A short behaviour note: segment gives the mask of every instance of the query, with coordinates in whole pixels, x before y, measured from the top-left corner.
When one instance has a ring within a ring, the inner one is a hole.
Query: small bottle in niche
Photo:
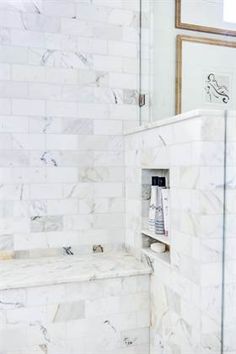
[[[151,196],[151,200],[150,203],[149,212],[148,227],[151,232],[153,232],[157,234],[164,234],[165,229],[164,228],[164,219],[163,210],[162,193],[162,189],[166,187],[165,177],[152,176]]]
[[[169,189],[162,189],[162,199],[163,207],[164,225],[164,230],[165,236],[169,237]]]

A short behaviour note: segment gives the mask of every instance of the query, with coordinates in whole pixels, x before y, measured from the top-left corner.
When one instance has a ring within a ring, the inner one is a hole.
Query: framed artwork
[[[236,36],[236,13],[235,0],[216,0],[212,1],[204,0],[176,0],[176,27],[178,28],[198,31],[225,35]]]
[[[212,39],[178,35],[177,41],[176,76],[176,114],[178,114],[195,109],[235,109],[236,105],[236,42],[223,41]]]

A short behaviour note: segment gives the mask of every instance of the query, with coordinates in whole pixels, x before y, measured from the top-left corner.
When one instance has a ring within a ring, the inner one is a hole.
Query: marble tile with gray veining
[[[14,239],[13,235],[7,235],[9,234],[3,235],[5,234],[1,235],[0,236],[0,251],[5,250],[13,250],[14,248]]]
[[[39,13],[23,13],[21,19],[22,17],[22,20],[23,28],[28,31],[34,31],[45,32],[56,33],[60,31],[60,19],[59,19],[52,17],[48,17],[44,16],[44,17]],[[35,10],[37,9],[39,12],[39,8],[35,5]]]
[[[49,151],[45,151],[40,157],[40,161],[44,164],[42,165],[51,166],[57,167],[58,166],[58,162],[57,162],[58,160],[56,156],[54,155],[56,154]]]
[[[61,133],[62,131],[62,119],[57,117],[46,116],[44,117],[30,117],[29,120],[29,129],[30,133],[41,133],[45,134],[56,133]]]
[[[138,91],[134,90],[129,90],[127,89],[123,91],[123,98],[124,104],[131,104],[136,105],[138,104],[138,100],[139,94],[138,96]]]
[[[55,50],[48,50],[43,53],[43,54],[40,60],[40,64],[44,66],[60,67],[64,68],[79,69],[91,69],[93,65],[93,60],[92,55],[79,52],[63,52]]]
[[[21,0],[11,0],[10,2],[6,0],[2,0],[1,3],[0,9],[11,10],[16,10],[22,12],[26,12],[40,14],[42,10],[42,0],[27,0],[29,1]]]
[[[65,118],[63,119],[62,128],[62,132],[65,134],[70,134],[87,135],[91,135],[93,132],[93,124],[92,120],[86,119],[79,119],[69,118]]]
[[[123,104],[123,93],[121,89],[102,88],[100,87],[95,89],[95,101],[99,103],[118,104]]]
[[[30,200],[29,211],[30,214],[33,218],[36,214],[38,216],[42,216],[47,214],[47,205],[46,201],[40,200],[32,200],[31,202]]]
[[[52,216],[46,215],[48,216],[32,216],[31,219],[31,232],[42,232],[59,231],[63,229],[63,217],[61,216]]]
[[[92,84],[96,87],[106,87],[108,85],[109,81],[109,74],[107,72],[99,71],[97,71],[95,76],[94,81],[91,82],[91,84]]]

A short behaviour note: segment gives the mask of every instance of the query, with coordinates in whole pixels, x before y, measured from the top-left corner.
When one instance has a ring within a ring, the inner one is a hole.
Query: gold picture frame
[[[236,30],[226,29],[204,26],[192,23],[188,23],[182,22],[182,18],[181,14],[182,10],[182,0],[175,0],[175,24],[176,28],[190,30],[201,32],[211,33],[215,34],[219,34],[227,36],[236,36]]]
[[[176,114],[181,114],[182,112],[182,91],[183,69],[182,65],[183,57],[183,44],[185,41],[188,42],[204,44],[211,46],[220,46],[227,47],[236,48],[236,40],[235,42],[231,41],[227,41],[215,39],[201,37],[197,37],[184,35],[178,35],[176,39],[176,79],[175,102],[175,106]],[[202,107],[197,107],[200,108]]]

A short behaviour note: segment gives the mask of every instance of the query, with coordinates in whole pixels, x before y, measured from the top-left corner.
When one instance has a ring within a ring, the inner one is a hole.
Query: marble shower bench
[[[132,256],[126,253],[121,252],[114,254],[100,254],[88,256],[69,256],[35,259],[27,259],[2,261],[0,268],[0,353],[9,354],[97,354],[101,353],[114,354],[149,354],[149,325],[150,321],[149,290],[149,280],[150,268],[146,265],[141,263]]]

